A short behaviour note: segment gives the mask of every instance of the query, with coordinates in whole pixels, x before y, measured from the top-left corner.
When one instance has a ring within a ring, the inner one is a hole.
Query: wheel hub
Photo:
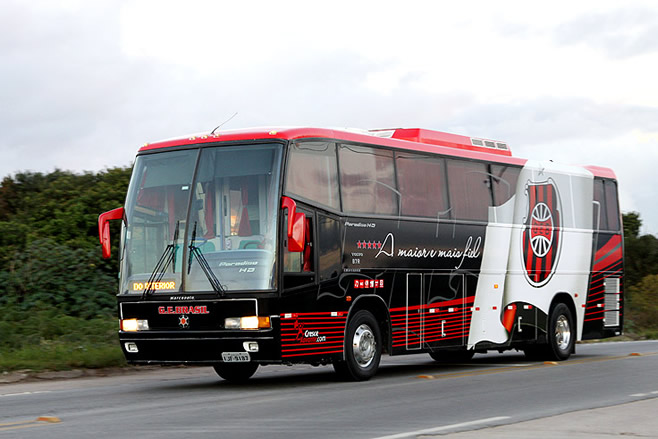
[[[565,350],[569,347],[571,338],[571,332],[568,319],[565,315],[560,315],[557,320],[555,328],[555,338],[557,346],[561,350]]]
[[[375,337],[370,327],[366,324],[362,324],[357,329],[354,334],[352,345],[354,358],[359,366],[363,368],[368,367],[372,362],[376,352],[376,342]]]

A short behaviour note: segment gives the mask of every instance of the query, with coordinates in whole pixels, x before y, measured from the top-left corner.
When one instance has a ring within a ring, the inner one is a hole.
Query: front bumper
[[[119,332],[119,338],[122,350],[128,363],[133,364],[210,364],[222,362],[222,353],[229,352],[246,352],[244,342],[256,342],[258,346],[258,352],[248,352],[252,362],[264,363],[281,363],[280,344],[271,329],[266,331],[198,331],[167,331]],[[129,351],[129,347],[136,348],[136,352]]]

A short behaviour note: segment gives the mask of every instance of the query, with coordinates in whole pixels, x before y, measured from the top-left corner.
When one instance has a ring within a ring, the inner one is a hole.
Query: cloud
[[[493,131],[487,136],[507,139],[511,142],[525,144],[555,142],[571,139],[575,143],[585,141],[596,142],[640,130],[649,132],[658,130],[658,107],[627,105],[615,105],[611,103],[602,103],[586,98],[544,96],[502,105],[490,104],[470,106],[459,117],[464,121],[470,121],[470,125],[477,129]]]
[[[621,59],[650,54],[658,52],[658,14],[655,10],[642,8],[632,9],[626,7],[621,9],[599,12],[595,10],[559,25],[554,32],[554,37],[557,43],[563,46],[567,46],[583,44],[602,51],[610,58]]]
[[[208,131],[238,112],[223,128],[271,125],[300,125],[361,128],[420,127],[510,142],[516,156],[612,166],[620,177],[624,205],[640,211],[658,231],[655,192],[643,183],[653,177],[651,148],[658,149],[650,133],[658,133],[658,93],[653,72],[658,10],[648,3],[619,10],[616,2],[569,3],[569,8],[513,2],[507,8],[486,1],[467,5],[417,1],[403,8],[396,2],[334,4],[321,10],[307,2],[253,2],[224,4],[191,0],[183,6],[179,2],[76,1],[5,2],[0,20],[4,37],[0,42],[2,60],[0,98],[0,176],[28,169],[46,172],[56,167],[80,171],[129,164],[143,143],[200,131]]]

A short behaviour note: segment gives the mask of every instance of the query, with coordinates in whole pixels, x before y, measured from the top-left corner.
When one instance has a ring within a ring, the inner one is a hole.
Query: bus
[[[576,341],[620,335],[623,327],[623,239],[615,173],[598,166],[575,166],[513,157],[508,143],[417,128],[366,130],[310,128],[228,130],[145,144],[137,154],[124,206],[99,215],[99,233],[104,258],[111,257],[109,220],[123,220],[120,239],[118,308],[120,344],[128,364],[179,364],[212,366],[220,377],[234,381],[248,380],[260,365],[302,363],[332,366],[346,380],[367,380],[376,373],[382,355],[428,353],[435,361],[469,361],[475,353],[516,349],[532,359],[564,360],[574,353]]]

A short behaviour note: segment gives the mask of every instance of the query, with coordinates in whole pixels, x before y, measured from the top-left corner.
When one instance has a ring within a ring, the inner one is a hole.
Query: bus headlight
[[[271,328],[270,316],[246,316],[244,317],[230,317],[225,319],[225,323],[224,325],[225,329],[241,329],[246,330],[269,329]]]
[[[141,331],[149,329],[148,320],[130,319],[123,319],[119,321],[121,330],[129,332]]]

